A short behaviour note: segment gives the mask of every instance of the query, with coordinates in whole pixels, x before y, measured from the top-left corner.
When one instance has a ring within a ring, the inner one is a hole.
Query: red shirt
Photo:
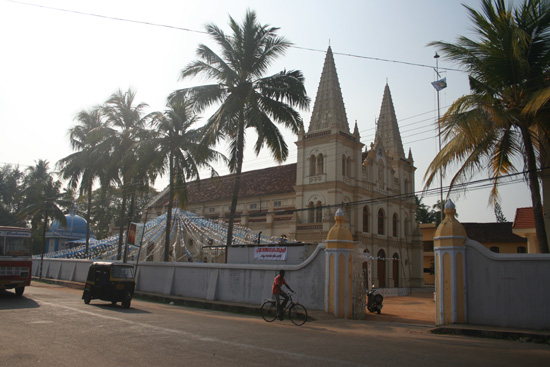
[[[281,294],[281,287],[283,284],[286,285],[288,285],[287,284],[284,278],[280,275],[279,275],[275,277],[274,282],[272,288],[272,294]]]

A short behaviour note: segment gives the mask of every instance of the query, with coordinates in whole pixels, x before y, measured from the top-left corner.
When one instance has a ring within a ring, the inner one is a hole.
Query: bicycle
[[[289,299],[286,306],[283,310],[283,315],[288,309],[288,314],[290,319],[295,325],[300,326],[304,324],[307,320],[308,316],[306,308],[302,305],[294,302],[292,298],[292,294],[289,294]],[[273,322],[277,317],[277,310],[276,301],[273,299],[265,299],[261,306],[261,314],[263,318],[266,322]]]

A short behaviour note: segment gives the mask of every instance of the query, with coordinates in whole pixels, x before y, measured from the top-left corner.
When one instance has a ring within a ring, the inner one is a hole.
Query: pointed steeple
[[[405,156],[396,116],[388,83],[385,87],[379,118],[377,124],[376,139],[383,143],[383,145],[387,151],[389,156],[399,159],[400,158],[405,159]]]
[[[334,128],[344,132],[349,133],[349,127],[342,95],[331,48],[329,45],[327,52],[319,85],[313,109],[309,126],[308,133],[316,131]]]

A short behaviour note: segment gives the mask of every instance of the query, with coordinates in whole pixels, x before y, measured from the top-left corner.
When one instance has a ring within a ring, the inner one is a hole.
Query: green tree
[[[440,221],[438,213],[431,209],[426,205],[422,201],[422,197],[415,195],[416,207],[416,211],[415,216],[417,223],[435,223],[438,225]]]
[[[198,59],[185,67],[180,74],[182,79],[199,75],[214,80],[214,84],[193,87],[174,91],[173,96],[187,94],[194,105],[196,111],[201,112],[212,106],[220,105],[205,124],[203,142],[210,147],[222,140],[229,140],[229,169],[235,176],[227,236],[227,246],[231,246],[234,220],[238,199],[245,145],[245,131],[253,128],[258,137],[254,146],[256,154],[266,145],[277,162],[284,162],[288,155],[288,147],[276,123],[281,124],[296,133],[304,126],[301,117],[294,107],[307,108],[310,101],[306,94],[303,75],[299,70],[289,71],[285,70],[270,76],[263,76],[276,58],[282,55],[291,44],[282,37],[277,35],[278,28],[260,24],[257,20],[255,12],[248,10],[242,24],[238,24],[233,18],[229,16],[230,36],[213,24],[206,25],[206,31],[222,50],[220,55],[204,44],[199,45],[197,52]]]
[[[154,147],[157,160],[156,165],[161,174],[168,170],[169,188],[164,256],[164,261],[169,261],[170,234],[172,223],[172,210],[176,195],[180,206],[184,207],[187,200],[187,181],[194,179],[200,179],[199,169],[209,168],[212,176],[217,175],[217,171],[208,163],[214,160],[224,159],[222,155],[209,147],[201,143],[201,130],[191,128],[197,121],[197,117],[193,114],[192,105],[184,98],[173,98],[168,101],[167,108],[164,112],[155,114],[152,122],[156,132],[154,137],[145,144]]]
[[[456,100],[441,119],[441,132],[445,145],[430,164],[425,176],[426,187],[430,185],[440,170],[444,172],[458,162],[459,168],[451,180],[451,186],[469,179],[481,169],[488,167],[489,175],[494,181],[489,203],[499,202],[498,187],[508,174],[517,171],[513,161],[524,161],[535,217],[535,223],[540,252],[549,252],[540,193],[538,156],[539,152],[548,150],[548,114],[547,110],[550,93],[549,71],[550,67],[550,3],[545,0],[527,0],[512,9],[507,8],[504,0],[481,0],[482,13],[466,6],[472,21],[477,40],[461,36],[455,44],[440,41],[429,44],[437,47],[446,58],[463,66],[469,74],[470,93]]]
[[[122,201],[120,216],[121,220],[117,258],[121,259],[124,229],[125,225],[133,216],[134,202],[136,191],[145,186],[145,182],[149,182],[147,175],[148,170],[145,157],[138,152],[139,141],[146,138],[148,133],[146,129],[147,119],[144,115],[144,110],[148,105],[144,103],[135,104],[135,92],[130,89],[125,92],[118,90],[106,101],[103,111],[110,131],[105,130],[105,138],[98,148],[104,154],[109,151],[109,159],[106,163],[105,182],[116,182],[121,189]],[[130,198],[130,209],[127,214],[127,204]]]
[[[61,182],[54,179],[49,170],[49,163],[43,160],[39,160],[34,167],[28,167],[25,185],[26,186],[22,193],[24,197],[24,205],[20,213],[21,217],[29,219],[31,223],[33,232],[38,231],[41,226],[42,232],[42,240],[40,248],[41,259],[40,268],[40,279],[42,276],[42,268],[44,252],[46,241],[46,233],[50,220],[58,220],[62,225],[66,226],[66,219],[61,207],[71,205],[63,199],[64,193],[60,192],[61,186]]]
[[[4,165],[0,170],[0,225],[7,226],[19,226],[24,227],[25,223],[22,219],[18,217],[18,213],[21,208],[21,191],[23,190],[24,174],[19,168],[18,166],[13,168],[8,165]]]
[[[497,223],[502,223],[507,222],[507,220],[502,211],[501,207],[499,203],[496,203],[494,206],[494,211]]]
[[[68,186],[72,189],[79,188],[81,198],[86,195],[87,199],[86,222],[87,220],[86,237],[86,259],[89,253],[90,226],[92,202],[92,193],[95,180],[105,174],[104,165],[104,153],[96,148],[105,137],[104,133],[105,127],[100,107],[95,107],[88,111],[84,110],[79,112],[76,117],[77,124],[69,129],[69,137],[72,149],[76,151],[59,161],[57,165],[63,178],[68,180]]]

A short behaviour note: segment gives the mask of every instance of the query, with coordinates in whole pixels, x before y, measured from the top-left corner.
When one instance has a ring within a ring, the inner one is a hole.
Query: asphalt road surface
[[[332,319],[312,321],[298,328],[288,320],[266,323],[260,316],[242,315],[133,300],[131,308],[127,310],[96,299],[86,306],[81,299],[81,291],[33,281],[33,286],[27,288],[23,297],[18,299],[12,292],[0,292],[0,366],[148,366],[395,366],[547,366],[550,362],[550,345],[430,334],[428,325],[419,325]]]

